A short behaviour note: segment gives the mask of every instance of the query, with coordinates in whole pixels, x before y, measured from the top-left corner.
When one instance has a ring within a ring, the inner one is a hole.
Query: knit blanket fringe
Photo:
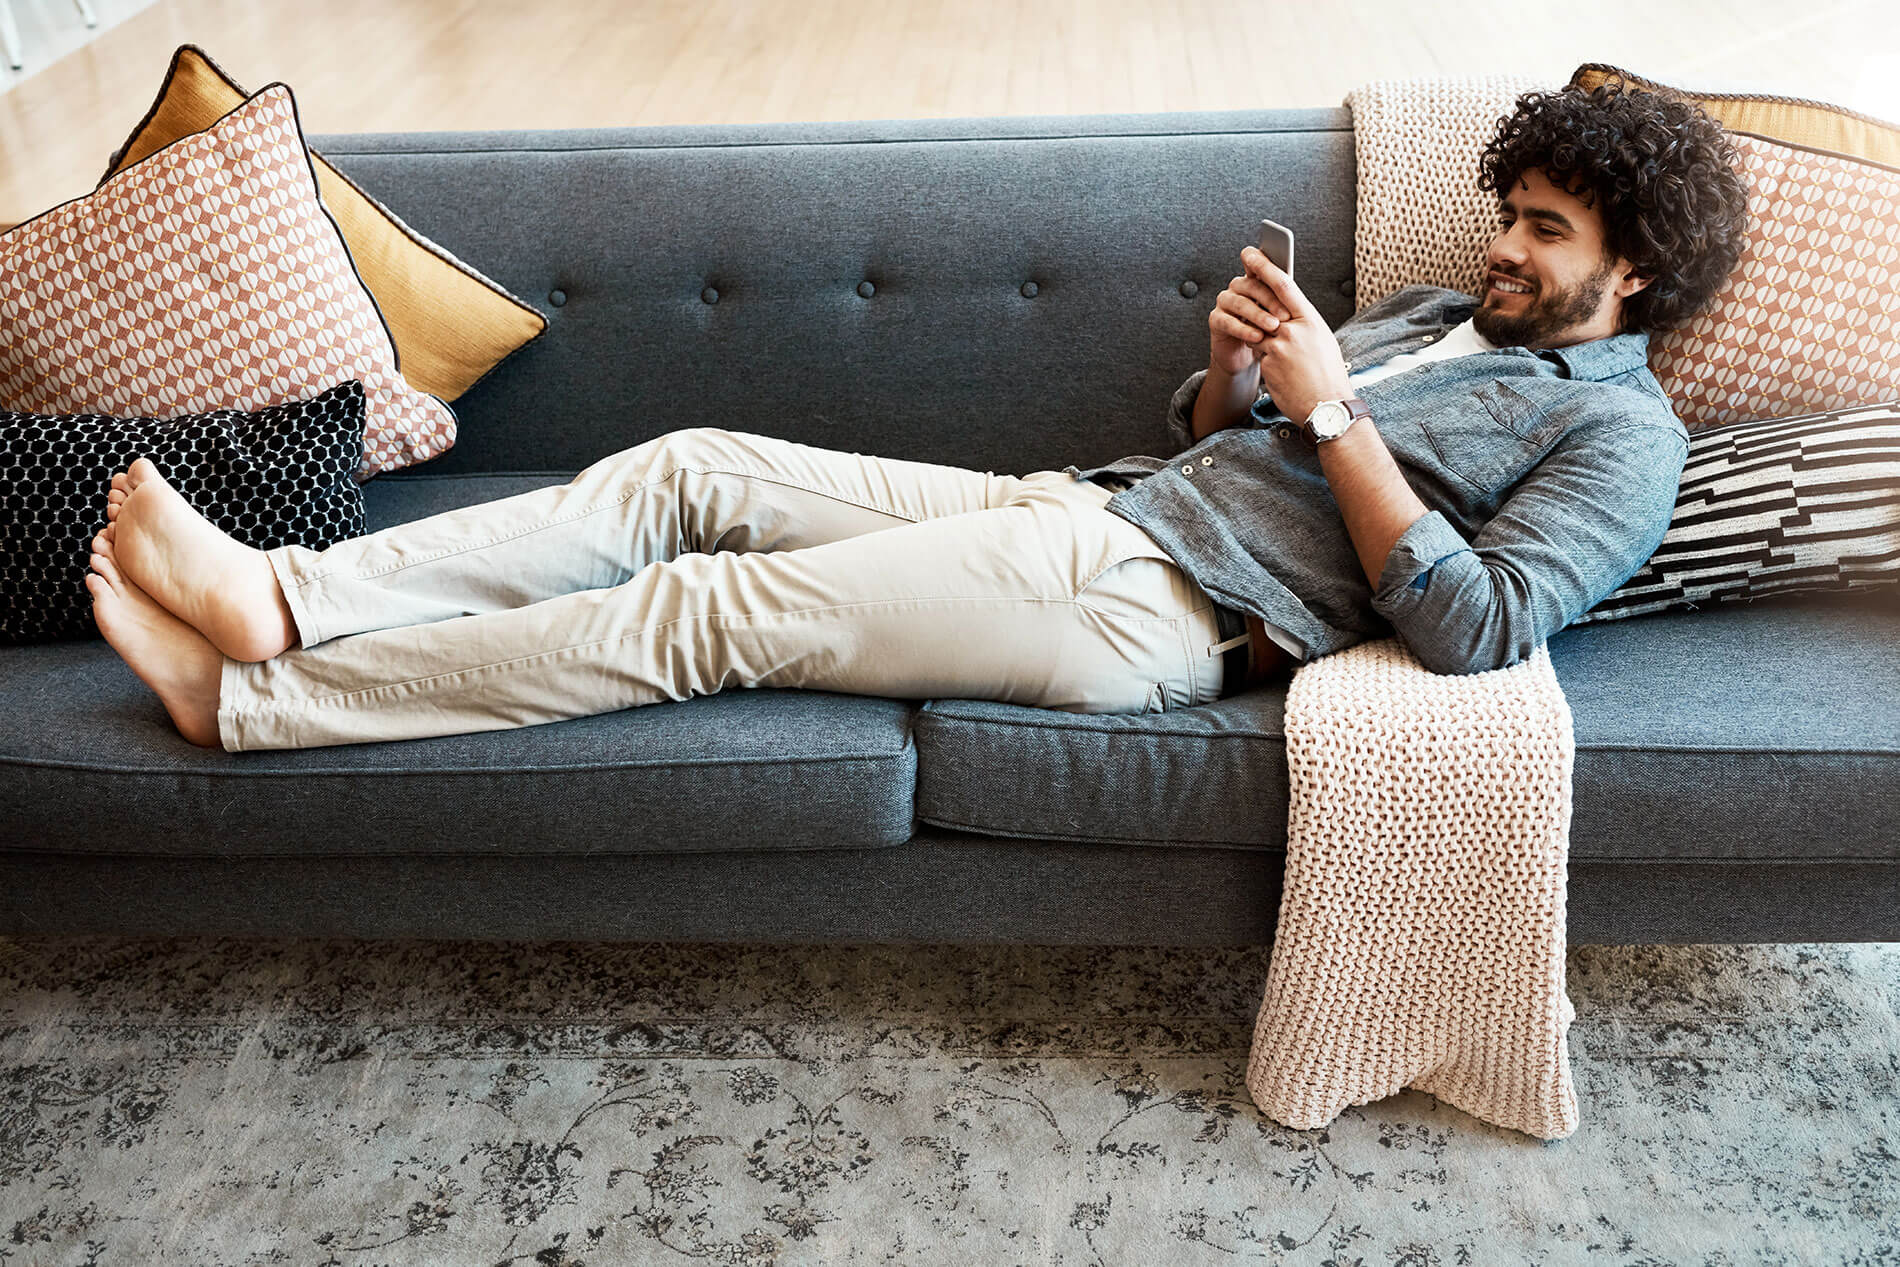
[[[1545,1139],[1563,1138],[1577,1128],[1578,1109],[1569,1066],[1567,1028],[1576,1015],[1565,991],[1565,894],[1574,748],[1571,714],[1544,644],[1515,666],[1469,675],[1433,674],[1396,637],[1368,641],[1299,666],[1287,691],[1285,730],[1291,785],[1284,886],[1270,968],[1247,1066],[1246,1087],[1263,1114],[1296,1130],[1325,1126],[1343,1110],[1415,1087],[1490,1123]]]

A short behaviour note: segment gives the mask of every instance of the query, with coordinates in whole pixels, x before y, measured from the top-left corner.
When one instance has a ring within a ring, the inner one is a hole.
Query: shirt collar
[[[1628,332],[1565,347],[1537,350],[1537,356],[1560,363],[1571,378],[1586,381],[1602,381],[1633,370],[1647,367],[1649,337],[1646,332]]]
[[[1401,323],[1414,329],[1438,325],[1440,337],[1473,316],[1481,300],[1453,289],[1421,286],[1422,295],[1396,320],[1356,325],[1357,317],[1351,319],[1335,334],[1349,361],[1355,361],[1375,346],[1393,337],[1393,325]],[[1534,355],[1560,365],[1573,380],[1600,381],[1640,368],[1647,369],[1649,335],[1640,333],[1623,333],[1567,347],[1537,350]]]
[[[1647,369],[1649,337],[1644,331],[1618,334],[1561,348],[1539,349],[1534,355],[1561,365],[1572,379],[1587,381],[1602,381],[1639,368]],[[1481,302],[1475,297],[1459,295],[1456,302],[1444,309],[1444,320],[1452,327],[1471,317]]]

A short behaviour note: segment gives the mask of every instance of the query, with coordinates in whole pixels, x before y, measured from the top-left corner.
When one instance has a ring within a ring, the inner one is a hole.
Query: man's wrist
[[[1241,422],[1248,414],[1255,399],[1255,388],[1249,377],[1258,377],[1258,365],[1234,374],[1210,363],[1202,382],[1189,416],[1189,432],[1195,444],[1209,434]]]
[[[1350,392],[1346,397],[1327,398],[1317,402],[1308,417],[1298,425],[1303,433],[1314,446],[1346,438],[1353,433],[1356,424],[1362,420],[1372,424],[1371,412],[1368,403]],[[1315,420],[1321,420],[1331,434],[1320,434]],[[1339,405],[1344,408],[1328,408]]]

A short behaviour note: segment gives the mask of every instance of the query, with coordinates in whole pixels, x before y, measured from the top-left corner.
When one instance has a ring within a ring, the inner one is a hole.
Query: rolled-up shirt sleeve
[[[1192,432],[1192,413],[1202,384],[1208,371],[1204,369],[1196,372],[1172,394],[1168,410],[1167,430],[1173,445],[1163,450],[1170,456],[1176,455],[1195,444]]]
[[[1643,566],[1663,540],[1672,518],[1689,444],[1676,430],[1646,423],[1565,439],[1512,490],[1496,514],[1468,543],[1439,511],[1430,511],[1408,527],[1388,554],[1372,604],[1427,669],[1448,675],[1480,672],[1511,666],[1607,596]]]
[[[1203,369],[1196,372],[1174,392],[1169,405],[1167,421],[1168,436],[1175,443],[1165,451],[1171,456],[1177,455],[1195,444],[1192,423],[1193,411],[1208,371]],[[1259,426],[1258,420],[1251,416],[1232,425]],[[1271,405],[1271,397],[1267,395],[1266,400]]]

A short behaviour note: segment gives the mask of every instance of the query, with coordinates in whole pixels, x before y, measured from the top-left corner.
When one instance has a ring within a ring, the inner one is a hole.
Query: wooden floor
[[[1891,0],[1605,0],[1589,6],[1546,6],[1512,0],[1437,5],[1424,0],[1352,0],[1326,4],[1230,0],[732,0],[302,0],[161,0],[0,95],[0,225],[19,220],[90,189],[157,89],[174,46],[196,42],[250,90],[278,79],[292,85],[309,132],[434,130],[1337,106],[1350,89],[1371,79],[1520,72],[1562,83],[1580,62],[1605,61],[1655,79],[1701,89],[1746,88],[1821,99],[1889,118],[1900,114],[1900,19]],[[54,12],[64,0],[13,0]]]

